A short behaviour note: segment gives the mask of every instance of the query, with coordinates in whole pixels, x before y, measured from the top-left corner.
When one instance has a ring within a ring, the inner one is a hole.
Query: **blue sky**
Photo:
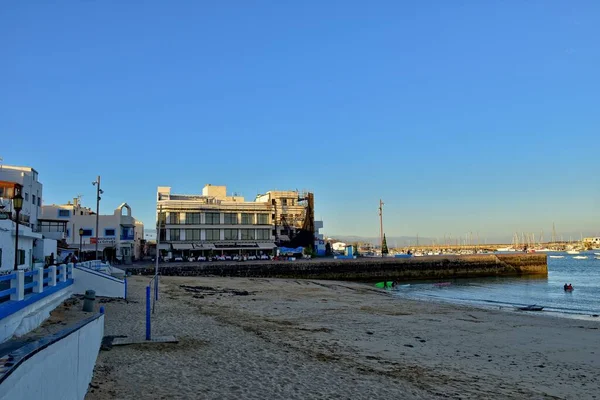
[[[550,232],[553,220],[560,232],[600,232],[598,133],[600,122],[600,46],[600,3],[593,1],[425,1],[323,1],[135,2],[85,1],[81,2],[4,2],[0,7],[0,155],[6,164],[31,165],[40,172],[46,203],[65,202],[80,193],[88,206],[94,206],[93,179],[100,173],[104,183],[103,211],[111,210],[125,200],[146,224],[153,225],[156,186],[165,185],[180,193],[199,192],[205,183],[222,184],[248,198],[270,189],[311,189],[316,193],[316,216],[324,218],[326,234],[378,235],[378,198],[384,199],[387,235],[457,236],[469,231],[510,237],[513,231]]]

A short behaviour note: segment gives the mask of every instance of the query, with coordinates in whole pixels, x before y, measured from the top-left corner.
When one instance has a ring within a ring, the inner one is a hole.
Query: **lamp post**
[[[79,260],[80,262],[83,261],[82,258],[82,254],[81,256],[82,250],[82,236],[84,232],[83,228],[80,228],[79,231],[79,237],[80,241],[79,248]]]
[[[95,261],[97,259],[98,249],[98,240],[99,218],[99,203],[101,199],[100,195],[103,194],[103,189],[102,191],[100,187],[100,183],[101,181],[100,176],[97,176],[97,180],[91,183],[97,188],[97,197],[96,218],[96,228],[95,237],[96,241],[95,246],[95,252],[94,257]]]
[[[18,264],[19,259],[18,254],[18,250],[19,228],[19,216],[22,209],[23,203],[23,198],[20,192],[19,192],[13,196],[13,207],[16,213],[16,223],[15,246],[15,255],[14,270],[17,271],[19,262]]]

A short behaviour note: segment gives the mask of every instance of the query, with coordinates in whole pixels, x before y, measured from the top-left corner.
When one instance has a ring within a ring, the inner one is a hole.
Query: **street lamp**
[[[19,191],[19,193],[15,194],[13,198],[13,207],[16,213],[16,220],[15,251],[15,255],[14,270],[17,271],[18,269],[18,250],[19,228],[19,216],[22,209],[23,203],[23,198]]]
[[[98,259],[97,258],[98,252],[98,241],[99,219],[99,203],[101,199],[101,194],[103,194],[103,190],[100,187],[100,176],[97,176],[97,177],[96,181],[92,182],[92,185],[96,186],[97,191],[96,218],[96,227],[95,238],[96,240],[95,245],[95,249],[94,260]]]
[[[83,228],[80,228],[79,231],[80,244],[79,247],[79,260],[80,262],[83,261],[81,254],[82,252],[82,236],[84,232]]]

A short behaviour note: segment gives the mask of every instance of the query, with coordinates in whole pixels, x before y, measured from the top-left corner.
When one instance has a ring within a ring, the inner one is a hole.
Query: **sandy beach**
[[[400,299],[384,291],[356,283],[325,281],[231,278],[161,277],[160,296],[153,319],[152,335],[176,335],[179,344],[151,344],[118,346],[100,352],[87,399],[316,399],[519,398],[597,398],[600,387],[600,323],[521,313]],[[145,288],[150,278],[137,276],[129,279],[129,301],[105,302],[106,316],[105,335],[144,337]]]

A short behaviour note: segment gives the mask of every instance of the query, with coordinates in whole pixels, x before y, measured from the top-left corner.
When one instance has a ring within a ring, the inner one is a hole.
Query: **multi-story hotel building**
[[[228,196],[225,186],[205,185],[201,195],[189,195],[173,194],[170,187],[158,187],[157,196],[157,219],[161,225],[158,233],[161,251],[171,252],[175,256],[200,256],[228,254],[271,254],[278,243],[290,243],[303,245],[296,240],[301,237],[300,233],[310,231],[310,238],[306,245],[312,244],[314,231],[313,197],[312,193],[303,194],[296,191],[270,191],[262,195],[258,195],[254,201],[246,201],[240,196]]]

